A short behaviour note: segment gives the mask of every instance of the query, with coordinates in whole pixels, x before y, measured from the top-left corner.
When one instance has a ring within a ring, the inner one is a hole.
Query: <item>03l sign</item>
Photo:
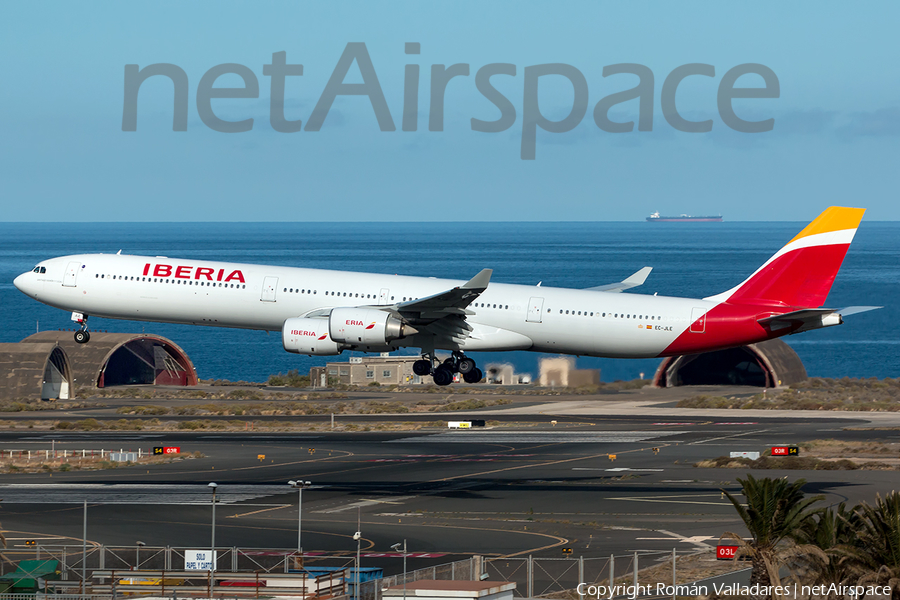
[[[724,545],[718,545],[716,549],[716,558],[719,560],[728,560],[733,559],[738,549],[738,546]]]

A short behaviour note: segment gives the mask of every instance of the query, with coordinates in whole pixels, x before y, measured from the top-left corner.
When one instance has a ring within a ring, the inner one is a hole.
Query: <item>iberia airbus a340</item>
[[[491,269],[485,269],[466,282],[418,277],[347,272],[156,257],[97,254],[65,256],[46,260],[14,280],[17,288],[40,302],[69,311],[82,328],[74,333],[76,341],[86,344],[90,337],[87,326],[88,315],[110,318],[279,331],[286,351],[310,355],[337,355],[344,350],[383,352],[405,347],[421,348],[423,358],[413,365],[418,375],[432,374],[435,384],[449,385],[457,372],[469,383],[481,380],[482,372],[464,352],[521,350],[605,357],[642,358],[698,353],[749,344],[789,334],[842,324],[842,316],[872,308],[860,306],[841,310],[822,308],[865,210],[831,206],[743,282],[728,291],[701,300],[619,293],[643,283],[651,269],[647,266],[622,282],[583,290],[490,283]],[[453,355],[442,363],[436,360],[435,350],[450,350]]]

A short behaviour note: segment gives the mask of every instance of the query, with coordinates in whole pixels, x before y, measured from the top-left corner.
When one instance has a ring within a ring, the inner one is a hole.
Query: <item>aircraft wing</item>
[[[488,286],[492,273],[492,269],[484,269],[465,284],[431,296],[396,304],[389,308],[421,332],[433,334],[437,338],[449,340],[458,345],[463,345],[473,328],[466,322],[466,316],[474,313],[466,309]]]
[[[492,269],[484,269],[463,285],[429,296],[388,306],[376,305],[369,305],[365,307],[392,312],[421,332],[431,333],[439,338],[449,339],[460,345],[468,338],[472,328],[466,321],[466,316],[474,313],[466,309],[488,286],[492,273]],[[301,315],[308,318],[328,318],[333,307],[323,307]]]
[[[472,313],[466,309],[488,286],[492,273],[492,269],[484,269],[465,284],[431,296],[396,304],[391,308],[414,324],[437,320],[449,315],[464,316]]]
[[[818,308],[803,309],[787,313],[762,318],[757,321],[771,330],[777,330],[800,325],[793,333],[842,324],[843,317],[881,308],[874,306],[857,306],[840,309]]]
[[[588,290],[595,291],[616,292],[620,292],[624,290],[643,285],[653,268],[648,266],[641,269],[621,282],[586,288]]]

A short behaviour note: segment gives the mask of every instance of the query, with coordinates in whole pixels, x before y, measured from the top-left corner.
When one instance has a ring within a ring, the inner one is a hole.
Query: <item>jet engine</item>
[[[336,342],[358,346],[383,346],[395,340],[417,333],[416,330],[391,314],[382,310],[362,308],[334,308],[328,320],[330,337]]]
[[[282,335],[283,346],[286,351],[299,354],[327,356],[340,354],[346,346],[336,343],[329,335],[328,327],[329,323],[328,319],[320,318],[297,318],[288,318],[283,324]]]

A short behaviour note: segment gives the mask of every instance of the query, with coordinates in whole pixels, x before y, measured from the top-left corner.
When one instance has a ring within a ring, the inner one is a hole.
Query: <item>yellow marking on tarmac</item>
[[[293,506],[292,505],[284,505],[266,508],[244,513],[235,514],[226,516],[226,518],[238,518],[251,515],[270,511],[277,510],[291,506]]]

